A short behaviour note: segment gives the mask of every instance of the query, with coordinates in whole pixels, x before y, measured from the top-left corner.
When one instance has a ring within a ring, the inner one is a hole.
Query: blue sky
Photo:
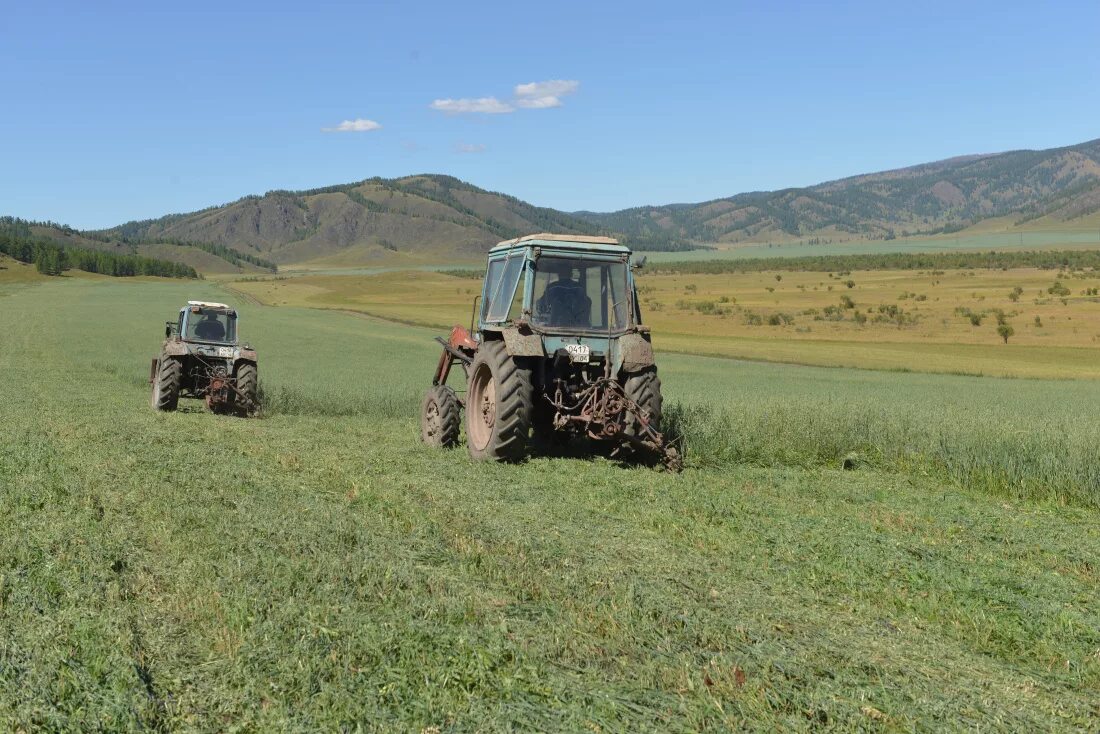
[[[782,188],[969,153],[1066,145],[1100,137],[1100,3],[862,3],[430,2],[406,3],[35,3],[6,1],[0,14],[0,212],[87,228],[195,209],[278,188],[309,188],[382,176],[438,171],[555,208],[607,210],[652,203],[700,201],[750,190]]]

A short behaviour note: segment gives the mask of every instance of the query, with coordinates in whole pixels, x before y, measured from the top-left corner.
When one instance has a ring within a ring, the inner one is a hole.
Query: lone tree
[[[1006,323],[1002,323],[997,327],[997,331],[1006,345],[1008,342],[1010,337],[1014,335],[1014,330],[1012,326]]]

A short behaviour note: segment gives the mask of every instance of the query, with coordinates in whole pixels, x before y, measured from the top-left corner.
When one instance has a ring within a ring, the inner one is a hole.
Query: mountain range
[[[1047,216],[1056,225],[1100,210],[1100,139],[1072,146],[1039,151],[1023,150],[995,154],[963,156],[916,166],[846,178],[809,187],[747,193],[697,204],[638,207],[611,213],[577,212],[577,216],[633,239],[660,241],[669,239],[703,243],[727,243],[795,239],[803,237],[878,238],[957,231],[992,217],[1012,216],[1017,224]]]
[[[34,233],[74,246],[121,251],[180,261],[206,271],[271,269],[278,265],[345,266],[450,259],[476,259],[499,240],[539,231],[617,235],[638,249],[676,250],[722,243],[788,241],[805,238],[876,239],[957,231],[992,218],[1008,216],[1010,225],[1040,220],[1057,227],[1100,210],[1100,139],[1073,146],[965,156],[894,170],[855,176],[808,187],[747,193],[700,203],[645,206],[613,212],[566,212],[532,205],[509,195],[488,191],[449,176],[426,174],[394,179],[371,178],[359,182],[302,191],[277,190],[189,213],[126,223],[106,230],[82,232],[48,223],[33,224]]]

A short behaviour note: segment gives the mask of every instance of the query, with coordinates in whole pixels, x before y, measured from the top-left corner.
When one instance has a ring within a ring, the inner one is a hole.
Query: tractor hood
[[[570,351],[577,346],[587,347],[590,361],[599,362],[610,359],[613,371],[617,374],[620,370],[637,371],[656,363],[648,327],[639,327],[624,333],[612,335],[610,339],[606,336],[535,333],[528,324],[519,326],[511,325],[496,329],[489,327],[486,331],[490,333],[499,333],[504,342],[509,355],[519,357],[551,357],[560,350]]]
[[[170,340],[165,345],[165,355],[172,356],[195,355],[200,357],[212,359],[226,359],[234,362],[238,360],[257,361],[257,353],[248,345],[240,346],[209,344],[194,342],[187,342],[180,340]]]

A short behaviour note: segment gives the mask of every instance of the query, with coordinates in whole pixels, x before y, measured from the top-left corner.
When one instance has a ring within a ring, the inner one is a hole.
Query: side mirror
[[[643,256],[633,264],[632,269],[637,270],[642,269],[645,265],[647,261],[647,256]]]

